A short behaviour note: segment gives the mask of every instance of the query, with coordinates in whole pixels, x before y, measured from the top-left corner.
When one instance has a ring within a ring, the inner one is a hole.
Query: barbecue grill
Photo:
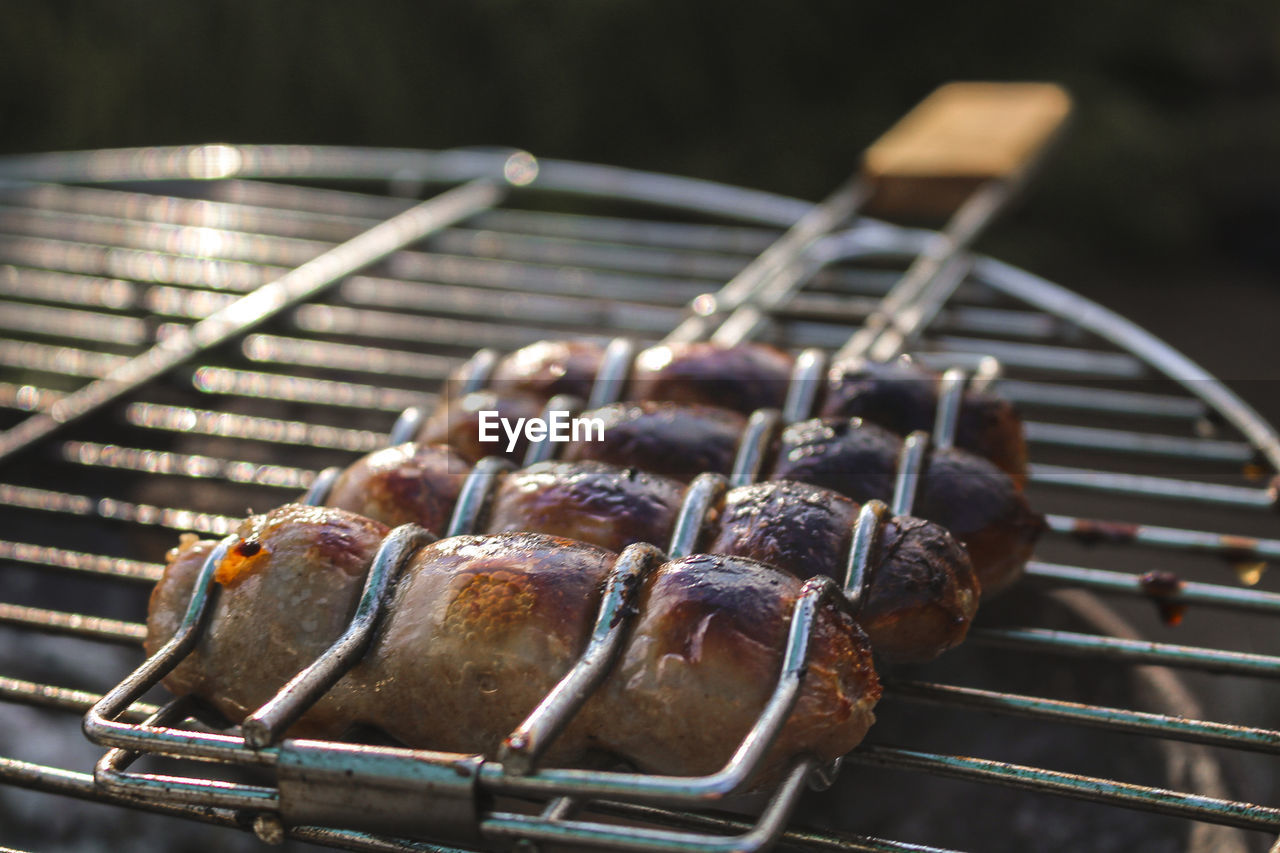
[[[1280,441],[1267,423],[1217,380],[1134,324],[1056,285],[927,232],[863,217],[813,233],[771,278],[790,283],[741,305],[708,297],[817,208],[803,201],[707,182],[493,150],[421,151],[210,145],[13,157],[0,161],[0,371],[0,550],[3,560],[3,781],[23,789],[252,831],[269,843],[291,838],[352,850],[438,850],[430,842],[481,848],[526,845],[737,850],[761,843],[806,850],[1028,849],[1029,841],[1058,849],[1263,849],[1280,830],[1280,809],[1267,805],[1280,730],[1245,699],[1271,688],[1280,660],[1263,636],[1280,607],[1261,566],[1280,554],[1274,515]],[[139,622],[162,555],[183,531],[219,539],[251,508],[263,511],[314,487],[323,468],[345,464],[407,430],[401,411],[431,407],[446,376],[484,374],[478,347],[507,351],[544,338],[657,340],[684,323],[746,307],[720,328],[797,350],[835,351],[872,317],[884,322],[885,294],[924,258],[927,299],[888,315],[899,342],[929,366],[966,371],[1022,406],[1032,448],[1028,493],[1051,527],[1022,587],[985,608],[967,645],[932,665],[889,672],[878,725],[840,771],[800,763],[770,795],[723,800],[717,787],[616,772],[592,774],[430,760],[375,742],[357,748],[276,740],[260,731],[220,731],[187,702],[146,692]],[[1159,626],[1186,611],[1212,645],[1185,643]],[[79,718],[92,708],[88,733],[109,750],[80,744]],[[1153,583],[1148,567],[1177,572],[1178,582]],[[3,789],[15,818],[29,800]],[[57,817],[26,822],[54,832]]]

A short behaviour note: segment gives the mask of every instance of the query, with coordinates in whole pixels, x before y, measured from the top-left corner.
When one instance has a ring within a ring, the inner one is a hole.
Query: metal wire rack
[[[121,646],[135,662],[143,626],[111,610],[136,613],[174,531],[226,535],[245,509],[323,493],[322,469],[412,432],[412,421],[395,414],[431,406],[437,386],[480,346],[508,350],[546,337],[621,335],[655,340],[689,320],[683,306],[741,273],[749,261],[816,208],[800,201],[692,180],[535,158],[513,151],[428,152],[212,145],[10,158],[0,162],[0,348],[5,572],[17,580],[0,604],[0,621],[17,645],[42,632]],[[1214,378],[1133,324],[1057,286],[924,232],[865,219],[810,242],[780,287],[722,326],[721,337],[757,335],[804,352],[793,387],[822,372],[822,358],[882,310],[905,265],[930,257],[945,283],[928,309],[891,328],[923,361],[950,371],[934,441],[946,444],[966,369],[1025,407],[1033,453],[1029,487],[1054,536],[1044,549],[1076,560],[1032,563],[1028,586],[1081,589],[1115,598],[1154,598],[1169,617],[1187,606],[1274,617],[1280,593],[1220,581],[1224,559],[1251,582],[1280,547],[1273,535],[1280,442],[1267,424]],[[375,620],[380,590],[419,534],[403,529],[387,541],[348,637],[239,733],[212,732],[195,724],[187,701],[148,705],[143,694],[160,676],[162,654],[117,686],[0,676],[0,699],[89,716],[88,733],[111,748],[96,772],[0,757],[0,780],[36,790],[121,804],[353,849],[439,849],[393,836],[395,830],[481,847],[526,842],[735,850],[772,843],[808,849],[925,850],[942,848],[839,831],[786,826],[805,781],[830,772],[800,761],[752,823],[708,811],[739,785],[787,712],[803,667],[806,612],[833,589],[813,584],[799,603],[783,675],[761,722],[723,773],[700,780],[538,769],[536,745],[492,761],[430,758],[396,749],[276,741],[281,730],[350,663]],[[1198,704],[1163,667],[1224,674],[1264,684],[1280,672],[1275,654],[1136,639],[1113,618],[1110,636],[1026,624],[975,629],[970,644],[978,655],[1011,648],[1036,669],[1073,657],[1131,668],[1169,700],[1154,712],[950,683],[946,664],[889,680],[891,699],[1163,740],[1192,770],[1187,791],[879,741],[851,753],[845,775],[902,770],[1022,788],[1196,821],[1187,836],[1204,849],[1246,849],[1248,838],[1221,827],[1277,833],[1280,810],[1229,792],[1207,747],[1274,756],[1280,731],[1198,719]],[[606,664],[627,573],[644,573],[654,554],[636,547],[618,564],[592,645],[556,701],[527,721],[528,744],[544,744]],[[803,418],[804,394],[793,394],[784,413],[756,417],[733,478],[753,478],[753,456],[779,421]],[[111,588],[72,610],[23,594],[53,583]],[[1110,568],[1155,556],[1191,578],[1155,592],[1142,572]],[[926,436],[908,442],[894,509],[906,509]],[[131,772],[129,764],[146,753],[187,756],[182,775]],[[608,400],[632,350],[616,342],[592,403]],[[704,479],[689,490],[685,513],[693,519],[722,483]],[[379,783],[375,797],[357,798],[334,765]],[[265,782],[226,779],[229,766],[266,768]],[[192,606],[186,640],[175,641],[169,661],[195,640],[200,608]],[[478,466],[469,487],[478,501],[494,467]],[[873,537],[875,505],[859,519],[859,542]],[[847,589],[857,595],[859,545],[854,543]],[[374,814],[383,834],[357,824],[360,811]],[[470,361],[477,383],[491,358]],[[466,500],[449,533],[464,532]]]

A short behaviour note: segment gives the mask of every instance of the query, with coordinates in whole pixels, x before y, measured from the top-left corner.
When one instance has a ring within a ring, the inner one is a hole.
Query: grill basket
[[[546,338],[658,340],[690,316],[684,307],[736,275],[814,207],[801,201],[705,182],[487,150],[434,152],[210,145],[0,159],[0,473],[3,664],[0,680],[0,780],[25,789],[108,803],[353,850],[437,850],[428,841],[485,849],[520,844],[628,849],[940,850],[945,849],[1264,849],[1280,828],[1273,778],[1280,733],[1264,708],[1280,667],[1274,622],[1280,603],[1261,567],[1280,553],[1274,517],[1280,439],[1258,415],[1210,375],[1129,321],[1036,276],[954,246],[932,276],[955,275],[934,309],[902,322],[903,340],[926,365],[968,371],[1023,407],[1032,452],[1028,494],[1051,528],[1022,588],[986,607],[965,646],[930,666],[889,671],[877,726],[827,790],[835,771],[801,760],[768,798],[728,796],[751,768],[750,742],[723,773],[699,780],[561,770],[366,745],[276,740],[269,728],[210,730],[185,698],[157,707],[163,654],[139,667],[145,597],[179,531],[220,539],[245,515],[322,488],[319,472],[385,445],[435,400],[442,382],[482,347],[506,351]],[[795,287],[757,302],[742,333],[817,355],[840,348],[908,269],[939,251],[938,235],[863,218],[812,242],[786,272]],[[756,734],[781,720],[803,669],[804,611],[829,590],[812,584],[795,617],[787,667]],[[93,707],[85,729],[108,750],[92,773],[70,746],[77,717]],[[1177,572],[1179,589],[1154,593],[1142,577],[1150,568]],[[415,540],[405,532],[385,543],[386,571]],[[995,842],[964,824],[1002,822]],[[643,571],[648,557],[636,550],[619,571]],[[1192,643],[1162,623],[1182,614]]]

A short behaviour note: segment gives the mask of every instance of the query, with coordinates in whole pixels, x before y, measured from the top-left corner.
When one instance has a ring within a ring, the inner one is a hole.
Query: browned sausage
[[[603,358],[604,348],[599,344],[588,341],[543,341],[522,348],[507,355],[498,362],[490,378],[490,387],[500,393],[534,393],[546,399],[557,394],[568,394],[587,399]]]
[[[453,448],[466,460],[473,463],[487,456],[501,456],[519,464],[524,457],[529,444],[522,431],[512,450],[508,450],[508,439],[501,428],[497,429],[498,442],[484,442],[480,441],[480,420],[482,412],[490,411],[514,425],[521,419],[541,417],[545,402],[540,396],[526,393],[499,394],[492,391],[479,391],[443,402],[420,428],[416,441],[421,444],[446,444]]]
[[[913,512],[946,528],[968,548],[973,567],[978,574],[984,594],[992,594],[1011,584],[1021,573],[1044,526],[1044,518],[1033,512],[1010,478],[989,461],[958,449],[933,450],[926,460]],[[887,430],[853,419],[815,419],[788,426],[782,433],[771,477],[813,483],[861,501],[891,499],[901,440]]]
[[[438,535],[444,531],[452,514],[461,486],[472,467],[456,451],[444,445],[415,444],[411,442],[377,451],[362,458],[347,468],[333,485],[324,503],[379,520],[391,527],[413,522]]]
[[[603,440],[575,442],[565,445],[562,455],[568,461],[587,460],[602,461],[622,467],[634,467],[687,482],[702,472],[730,474],[746,418],[735,412],[716,407],[667,403],[641,402],[613,404],[583,413],[582,418],[599,418],[604,422]]]
[[[685,492],[678,482],[632,468],[622,468],[595,462],[545,462],[506,475],[496,487],[483,532],[492,533],[527,531],[563,536],[618,551],[635,542],[649,542],[664,548],[670,538]]]
[[[615,672],[595,709],[595,714],[617,713],[618,718],[601,720],[594,734],[605,747],[630,757],[644,770],[682,774],[710,773],[725,763],[760,713],[776,681],[793,604],[802,584],[792,575],[745,558],[699,555],[668,562],[657,571],[638,603],[640,615]],[[854,621],[840,608],[828,605],[820,611],[802,693],[766,763],[770,765],[804,751],[828,761],[856,746],[875,719],[871,710],[881,693],[865,637]]]
[[[251,516],[238,529],[239,540],[218,568],[215,577],[218,595],[210,620],[193,653],[165,678],[165,685],[176,694],[192,694],[205,700],[235,723],[262,704],[341,635],[354,612],[368,568],[388,528],[383,524],[338,509],[287,505],[268,514]],[[144,647],[153,654],[177,631],[200,569],[215,543],[190,540],[171,552],[166,570],[151,595]],[[360,717],[349,700],[350,677],[315,704],[292,731],[296,735],[337,736]]]
[[[492,533],[527,531],[568,537],[618,551],[635,542],[649,542],[663,547],[670,540],[683,498],[683,487],[673,479],[594,462],[548,462],[503,475],[497,484],[488,513],[480,519],[479,532]],[[980,600],[978,583],[964,550],[938,525],[902,517],[885,526],[881,550],[872,555],[873,568],[857,616],[868,633],[878,656],[892,662],[929,660],[963,640]],[[780,568],[802,579],[821,573],[843,582],[858,504],[838,493],[798,482],[776,481],[731,489],[706,517],[698,547],[707,553],[746,557]],[[453,481],[444,506],[437,507],[410,486],[386,492],[391,502],[403,494],[407,507],[367,501],[383,521],[403,523],[424,505],[430,508],[419,522],[437,534],[444,532],[448,514],[457,493]],[[405,472],[382,472],[387,480],[410,479],[424,471],[428,477],[450,458],[448,448],[403,446],[397,454],[405,460]],[[383,450],[352,467],[357,471],[379,470],[366,461],[390,455]],[[893,595],[880,594],[882,586],[895,591]],[[422,492],[434,487],[425,482]]]
[[[866,362],[830,370],[821,415],[825,417],[858,417],[903,436],[917,430],[933,431],[938,406],[940,374],[913,363],[895,362],[886,363]],[[993,394],[968,389],[964,392],[956,424],[955,445],[990,460],[1013,478],[1020,489],[1025,478],[1027,453],[1021,418],[1013,404]]]
[[[891,662],[924,662],[963,642],[979,605],[981,586],[965,551],[942,526],[917,518],[903,516],[884,519],[877,547],[869,556],[869,570],[856,614],[878,657]],[[838,493],[799,482],[775,481],[730,489],[718,511],[708,521],[700,549],[710,553],[749,557],[786,570],[803,579],[821,573],[844,582],[852,531],[860,506]]]
[[[766,344],[748,343],[727,347],[708,342],[657,345],[643,351],[636,357],[629,393],[630,399],[660,401],[719,406],[745,414],[761,408],[781,408],[785,400],[794,359],[784,351]]]
[[[717,405],[745,414],[760,408],[780,408],[784,403],[794,359],[787,353],[770,345],[750,342],[728,347],[709,342],[654,345],[637,355],[628,390],[627,399]],[[934,428],[941,375],[916,363],[897,360],[889,363],[863,362],[833,366],[820,390],[820,417],[860,417],[900,435]],[[492,387],[500,393],[534,393],[546,398],[555,393],[571,393],[586,398],[604,351],[598,344],[578,341],[545,341],[522,348],[502,359],[494,372]],[[1010,402],[994,394],[969,389],[963,395],[955,433],[955,445],[993,461],[1023,487],[1028,453],[1020,415]]]
[[[986,594],[996,593],[1018,578],[1043,528],[1043,519],[1030,508],[1015,482],[993,463],[959,448],[933,450],[923,474],[914,513],[944,526],[966,546]],[[604,421],[603,440],[566,443],[561,455],[568,460],[598,460],[622,467],[633,467],[686,481],[705,471],[729,474],[746,419],[736,413],[717,407],[646,402],[608,405],[582,414]],[[766,463],[767,479],[800,481],[835,491],[861,502],[876,499],[888,502],[892,497],[902,440],[889,430],[859,419],[825,418],[799,422],[786,428]]]

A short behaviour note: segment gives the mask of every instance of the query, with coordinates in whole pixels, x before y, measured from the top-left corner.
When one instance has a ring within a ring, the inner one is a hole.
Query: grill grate
[[[0,618],[14,648],[37,632],[126,647],[116,666],[136,661],[145,593],[176,530],[222,536],[248,508],[277,505],[311,486],[318,472],[383,444],[397,411],[433,402],[435,386],[479,345],[510,349],[542,338],[622,332],[638,340],[656,339],[677,325],[689,300],[731,278],[810,208],[802,202],[700,182],[495,152],[408,152],[214,146],[12,158],[0,163],[0,316],[9,339],[0,343],[0,452],[8,454],[0,485],[0,558],[9,577]],[[1252,581],[1259,562],[1280,554],[1269,491],[1260,472],[1280,464],[1280,441],[1261,419],[1202,370],[1125,320],[1031,275],[979,256],[915,348],[931,366],[976,369],[994,354],[1004,367],[998,390],[1026,408],[1033,453],[1029,493],[1054,532],[1044,551],[1065,561],[1032,563],[1030,581],[1129,599],[1146,595],[1134,561],[1169,560],[1191,579],[1162,603],[1272,616],[1280,593],[1221,583],[1227,564]],[[785,347],[839,347],[876,308],[904,265],[930,247],[931,234],[862,221],[812,245],[803,290],[778,301],[760,317],[763,335]],[[1276,834],[1280,811],[1264,806],[1267,791],[1235,801],[1209,770],[1194,794],[902,745],[870,744],[849,756],[853,763],[974,779]],[[1155,713],[906,677],[888,683],[893,702],[934,704],[1265,754],[1280,750],[1280,731],[1185,718],[1193,699]],[[1020,625],[974,629],[971,654],[1011,648],[1039,667],[1065,657],[1229,674],[1264,686],[1280,672],[1277,655]],[[91,773],[0,757],[0,780],[26,787],[245,827],[242,810],[272,814],[276,788],[237,782],[214,807],[181,805],[172,785],[158,798],[95,787]],[[479,824],[486,841],[591,832],[562,798],[582,787],[514,781],[486,766],[480,783],[550,804],[543,817],[497,810]],[[54,710],[85,712],[116,679],[62,684],[0,672],[0,700]],[[427,210],[421,229],[373,248],[369,256],[309,276],[307,263],[345,240]],[[591,808],[677,827],[747,831],[731,820],[594,801]],[[816,849],[927,849],[871,837],[787,830],[781,843]],[[418,845],[349,831],[303,827],[290,832],[307,840],[355,849],[423,849]],[[102,384],[130,358],[162,340],[174,355],[119,384]],[[752,833],[777,834],[805,776],[798,770]],[[238,298],[287,273],[297,290],[248,314]],[[439,206],[368,192],[371,186],[416,194],[428,185],[462,206],[440,219]],[[138,703],[122,719],[185,721],[189,708]],[[235,762],[255,753],[203,734],[208,757]],[[79,580],[110,592],[41,599],[38,591]],[[321,189],[304,182],[341,180],[354,189]],[[266,838],[281,830],[266,817],[255,828]],[[927,676],[947,678],[947,658]],[[517,186],[499,192],[503,171]],[[123,773],[124,753],[109,758]]]

